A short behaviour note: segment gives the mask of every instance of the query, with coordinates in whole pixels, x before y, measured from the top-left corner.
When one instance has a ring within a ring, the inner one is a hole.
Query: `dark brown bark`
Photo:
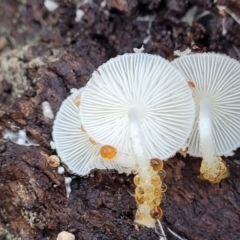
[[[240,49],[240,27],[228,14],[226,24],[227,34],[222,37],[222,18],[213,2],[208,0],[196,1],[178,1],[174,8],[165,1],[111,1],[102,9],[98,0],[80,6],[85,13],[80,24],[74,21],[77,1],[61,0],[59,8],[53,13],[48,12],[43,5],[43,0],[30,0],[24,1],[0,0],[0,14],[1,20],[0,35],[9,41],[1,50],[0,61],[0,130],[9,129],[25,129],[29,138],[35,140],[40,146],[21,146],[8,141],[0,140],[0,239],[55,239],[58,233],[65,230],[73,233],[77,239],[91,240],[98,239],[145,239],[160,239],[154,230],[139,226],[134,226],[134,214],[136,207],[134,199],[129,193],[134,191],[132,176],[119,175],[113,171],[95,171],[87,178],[75,177],[71,184],[72,192],[67,200],[64,182],[64,176],[57,173],[56,168],[50,167],[44,154],[51,155],[57,153],[50,146],[53,121],[44,118],[41,105],[42,101],[49,101],[55,115],[62,102],[69,94],[70,88],[79,88],[85,85],[94,69],[110,58],[126,52],[132,52],[132,47],[140,47],[147,36],[149,22],[137,20],[137,16],[156,15],[151,27],[149,28],[151,39],[145,46],[145,52],[157,54],[169,59],[173,59],[173,51],[177,49],[185,50],[194,41],[203,45],[205,50],[225,53],[230,56],[239,59],[236,49]],[[234,156],[226,159],[230,172],[229,177],[218,184],[210,184],[199,177],[200,159],[188,158],[184,159],[180,154],[166,162],[165,167],[167,174],[165,181],[168,186],[167,199],[163,206],[164,214],[162,222],[169,239],[176,239],[168,232],[167,227],[188,240],[240,240],[240,149]],[[199,11],[209,10],[213,13],[209,18],[196,21],[190,26],[180,20],[193,5],[199,6]],[[219,1],[222,5],[227,4],[237,15],[240,11],[240,5],[233,1]]]

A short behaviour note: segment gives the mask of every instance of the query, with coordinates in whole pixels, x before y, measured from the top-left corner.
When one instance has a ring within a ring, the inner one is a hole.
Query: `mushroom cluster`
[[[121,55],[111,59],[94,71],[87,85],[71,94],[62,104],[54,122],[53,137],[58,155],[71,172],[82,176],[88,174],[93,168],[104,169],[115,169],[128,174],[133,172],[138,174],[134,177],[135,191],[135,199],[138,206],[135,217],[136,222],[149,227],[154,227],[157,220],[161,218],[163,214],[160,204],[164,200],[167,187],[163,182],[165,175],[163,168],[163,162],[172,156],[180,149],[188,145],[187,151],[190,155],[203,157],[202,165],[200,170],[203,177],[211,182],[216,183],[228,175],[226,165],[220,156],[228,154],[240,145],[240,129],[237,124],[240,119],[240,113],[237,112],[240,107],[240,97],[238,93],[240,89],[240,70],[238,62],[222,55],[216,54],[194,54],[180,57],[171,63],[161,57],[144,53],[134,53]]]
[[[133,54],[125,54],[109,60],[95,71],[85,88],[76,91],[64,101],[57,115],[53,129],[53,138],[55,142],[57,151],[62,160],[71,171],[79,175],[87,175],[92,168],[102,168],[116,169],[120,172],[130,173],[132,171],[139,173],[133,178],[136,186],[135,197],[138,207],[135,221],[149,227],[154,227],[156,220],[162,217],[162,210],[159,206],[164,197],[166,186],[162,181],[164,176],[162,160],[166,160],[175,154],[178,149],[185,145],[193,126],[195,109],[191,91],[183,75],[166,60],[158,56],[142,53]]]

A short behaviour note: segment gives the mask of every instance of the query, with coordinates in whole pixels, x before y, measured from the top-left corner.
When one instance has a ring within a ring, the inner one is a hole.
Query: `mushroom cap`
[[[214,53],[203,53],[199,54],[194,54],[180,57],[172,62],[173,66],[180,70],[187,79],[195,84],[195,88],[192,89],[196,108],[196,113],[194,127],[189,139],[188,151],[190,155],[201,157],[202,155],[201,150],[198,124],[200,107],[199,106],[200,100],[204,97],[208,98],[211,102],[212,116],[212,128],[215,145],[215,151],[216,155],[224,155],[229,153],[233,150],[240,146],[240,129],[239,125],[240,119],[240,66],[239,62],[225,55]]]
[[[81,115],[84,127],[90,136],[103,145],[108,144],[113,145],[121,151],[127,153],[132,151],[129,129],[128,111],[132,107],[138,108],[138,113],[144,140],[145,150],[149,158],[158,157],[162,159],[167,159],[176,153],[186,142],[192,128],[194,117],[194,104],[191,91],[183,75],[166,60],[160,57],[144,53],[133,53],[115,57],[102,65],[92,75],[82,96],[82,106]]]
[[[54,122],[52,135],[55,143],[57,152],[61,159],[64,164],[68,167],[70,171],[76,174],[83,176],[88,174],[91,170],[95,168],[102,169],[116,169],[120,173],[127,172],[125,173],[130,173],[129,169],[121,167],[113,161],[106,161],[100,156],[99,152],[101,145],[99,144],[93,145],[95,144],[90,143],[88,133],[81,131],[81,121],[79,111],[80,108],[75,105],[74,100],[77,96],[81,95],[84,89],[85,88],[81,88],[73,93],[68,98],[64,100],[61,106]]]

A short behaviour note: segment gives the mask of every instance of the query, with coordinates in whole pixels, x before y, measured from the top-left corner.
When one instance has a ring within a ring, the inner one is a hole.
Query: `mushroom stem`
[[[200,171],[204,179],[208,180],[213,183],[216,183],[227,177],[228,173],[225,162],[223,161],[221,157],[216,156],[215,152],[215,148],[212,130],[212,121],[211,104],[208,98],[203,98],[200,102],[199,125],[199,129],[200,141],[202,152],[203,159],[201,165]]]
[[[143,135],[142,136],[142,131],[139,118],[141,115],[141,111],[139,107],[138,106],[134,106],[130,108],[128,112],[129,126],[130,135],[133,149],[134,154],[136,157],[137,163],[140,168],[144,168],[148,167],[149,163],[149,161],[147,161],[147,155],[145,151]]]
[[[215,148],[213,138],[212,127],[212,123],[211,119],[212,117],[211,108],[211,104],[208,98],[202,98],[200,102],[199,124],[200,143],[201,145],[203,159],[208,162],[214,162]]]

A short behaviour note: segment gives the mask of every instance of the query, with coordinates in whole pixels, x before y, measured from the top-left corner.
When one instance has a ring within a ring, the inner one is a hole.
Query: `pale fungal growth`
[[[49,103],[50,102],[45,101],[43,102],[42,103],[42,108],[44,117],[46,117],[52,119],[54,118],[54,113],[53,115],[52,109]]]
[[[176,50],[175,50],[173,54],[176,56],[182,56],[190,54],[192,51],[190,48],[186,48],[184,51]]]
[[[67,198],[69,198],[71,191],[71,186],[72,178],[70,177],[66,177],[64,178],[65,180],[65,185]]]
[[[58,174],[63,174],[65,171],[65,169],[61,166],[59,166],[57,170]]]
[[[185,144],[192,128],[194,117],[194,104],[191,91],[184,77],[167,61],[161,57],[142,53],[122,55],[110,60],[98,68],[93,74],[82,95],[81,102],[81,115],[84,127],[89,135],[98,142],[104,145],[109,144],[115,147],[121,152],[129,154],[134,154],[135,158],[132,161],[131,167],[139,173],[134,177],[134,184],[136,185],[135,198],[138,205],[135,222],[150,227],[154,227],[157,219],[161,219],[163,212],[159,206],[163,199],[166,186],[162,181],[165,175],[162,160],[154,158],[156,156],[162,159],[166,159],[174,155],[179,148]]]
[[[84,11],[81,9],[77,9],[76,12],[75,20],[76,22],[80,22],[82,18],[84,15]]]
[[[56,240],[75,240],[75,236],[73,234],[66,231],[61,231],[63,232],[59,233]]]
[[[144,51],[144,45],[142,45],[141,48],[133,48],[133,51],[136,53],[140,53]]]
[[[240,66],[239,62],[231,58],[224,55],[212,53],[204,53],[185,56],[179,58],[173,61],[173,66],[180,70],[188,80],[195,84],[195,88],[192,88],[194,101],[196,106],[196,115],[193,130],[189,139],[188,152],[190,155],[203,158],[202,164],[200,170],[203,177],[213,183],[218,182],[227,176],[227,170],[226,165],[220,156],[227,155],[240,146],[240,127],[239,129],[240,115]]]
[[[19,145],[30,146],[39,146],[39,144],[37,144],[33,141],[28,138],[26,134],[25,130],[19,130],[18,132],[14,132],[9,130],[5,130],[4,132],[3,130],[3,139],[8,139],[13,142]]]
[[[56,148],[54,141],[50,141],[50,145],[51,149],[55,150]]]
[[[103,145],[109,144],[118,148],[120,152],[128,153],[132,153],[132,146],[130,129],[137,128],[141,128],[141,133],[135,138],[144,138],[143,146],[139,146],[149,159],[155,157],[162,159],[167,159],[175,154],[176,151],[184,145],[191,131],[194,117],[194,103],[192,99],[192,94],[183,76],[166,60],[160,57],[143,53],[137,54],[126,54],[112,59],[98,68],[93,74],[82,96],[81,116],[84,127],[91,138]],[[129,121],[129,116],[130,112],[133,119],[131,124]]]
[[[85,88],[81,88],[80,90],[76,91],[67,98],[62,104],[54,122],[53,133],[52,133],[57,152],[62,161],[68,168],[72,172],[79,175],[83,176],[88,174],[91,170],[95,168],[102,169],[116,169],[120,173],[124,172],[129,173],[132,171],[128,169],[120,166],[114,161],[119,157],[119,153],[114,156],[113,152],[115,148],[107,146],[103,146],[94,141],[93,139],[88,136],[82,124],[79,111],[81,107],[81,95]],[[110,155],[114,158],[113,161],[106,160]],[[123,155],[124,158],[127,155]]]
[[[52,12],[56,10],[59,6],[59,4],[52,0],[45,0],[44,3],[45,8],[46,7],[48,11]]]

